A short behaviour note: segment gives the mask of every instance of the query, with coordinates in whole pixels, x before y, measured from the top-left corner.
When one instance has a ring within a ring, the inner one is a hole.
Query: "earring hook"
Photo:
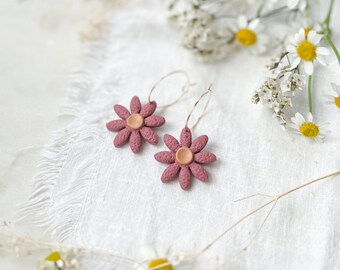
[[[210,84],[207,91],[202,94],[198,100],[197,100],[188,116],[185,123],[185,128],[188,127],[188,124],[191,117],[196,107],[201,100],[207,95],[208,95],[208,99],[203,109],[202,113],[197,119],[195,123],[193,124],[191,129],[194,129],[204,115],[209,104],[211,100],[212,88],[211,90],[212,84]]]
[[[151,100],[151,95],[152,95],[154,91],[161,82],[167,78],[175,74],[182,74],[185,76],[186,80],[186,85],[183,86],[181,95],[176,99],[173,101],[169,103],[164,105],[158,106],[158,108],[165,108],[171,106],[179,101],[183,96],[189,92],[189,88],[195,84],[191,82],[191,78],[188,73],[182,70],[177,70],[173,71],[160,78],[154,85],[151,89],[148,97],[148,101],[150,104]]]

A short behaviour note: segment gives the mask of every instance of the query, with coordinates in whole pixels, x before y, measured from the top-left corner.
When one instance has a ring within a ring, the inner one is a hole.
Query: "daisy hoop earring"
[[[185,190],[189,189],[191,184],[191,174],[200,181],[204,182],[208,182],[208,174],[202,165],[212,163],[216,161],[216,157],[213,153],[202,151],[207,144],[209,139],[207,135],[201,135],[192,141],[192,131],[201,119],[203,116],[207,108],[211,98],[211,87],[207,91],[203,93],[196,103],[194,105],[186,120],[185,125],[180,135],[180,142],[170,134],[165,134],[163,140],[170,151],[164,151],[156,153],[154,157],[159,162],[164,163],[169,165],[162,174],[161,179],[162,183],[167,183],[173,180],[179,176],[179,182],[182,189]],[[190,130],[188,126],[190,118],[199,102],[208,94],[208,100],[201,115],[192,126]]]
[[[130,106],[130,111],[125,107],[118,104],[114,105],[114,112],[122,119],[109,121],[106,125],[107,129],[112,132],[118,132],[113,142],[113,143],[116,148],[120,148],[129,142],[132,152],[136,153],[140,152],[143,143],[143,139],[149,143],[154,145],[158,144],[158,138],[153,129],[162,126],[165,122],[165,117],[158,115],[154,115],[157,105],[156,101],[152,100],[151,96],[160,83],[170,76],[181,74],[186,78],[186,83],[182,88],[180,96],[170,103],[157,107],[160,108],[164,108],[172,106],[176,103],[187,93],[192,85],[191,79],[187,72],[181,70],[177,70],[169,73],[159,79],[150,90],[148,97],[148,103],[142,106],[139,97],[135,96],[131,99]]]

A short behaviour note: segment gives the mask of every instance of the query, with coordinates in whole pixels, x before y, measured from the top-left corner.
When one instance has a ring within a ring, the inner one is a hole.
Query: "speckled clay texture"
[[[212,163],[216,161],[216,157],[213,153],[207,152],[202,151],[207,144],[208,140],[208,136],[204,135],[200,136],[193,141],[192,140],[192,135],[191,130],[186,126],[181,133],[180,139],[180,143],[172,136],[168,134],[164,135],[164,141],[167,146],[171,151],[165,151],[159,152],[155,154],[155,159],[161,163],[170,164],[163,173],[161,177],[162,182],[165,183],[169,182],[173,180],[179,176],[179,182],[182,189],[185,190],[189,189],[191,182],[191,174],[196,178],[204,182],[208,182],[208,175],[207,171],[203,168],[202,164],[208,164]],[[187,147],[194,155],[194,159],[190,164],[186,165],[180,163],[176,158],[176,153],[179,149],[184,147]]]
[[[107,123],[106,126],[108,130],[114,132],[118,132],[113,142],[115,147],[119,148],[129,142],[131,150],[135,153],[141,152],[142,144],[142,138],[148,142],[152,144],[158,144],[158,138],[153,129],[153,128],[162,126],[165,122],[164,116],[153,115],[156,109],[157,105],[155,101],[151,101],[142,107],[140,100],[136,95],[131,99],[130,106],[130,111],[123,106],[118,104],[114,105],[114,110],[121,119],[119,120],[113,120]],[[137,129],[133,129],[127,125],[127,119],[133,114],[138,114],[143,117],[144,121],[141,127]]]

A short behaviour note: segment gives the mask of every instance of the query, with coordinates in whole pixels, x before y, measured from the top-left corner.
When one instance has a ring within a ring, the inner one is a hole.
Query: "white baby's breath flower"
[[[320,143],[323,142],[324,138],[329,132],[327,129],[328,123],[317,124],[313,121],[313,117],[310,111],[307,115],[307,120],[299,113],[297,112],[294,117],[291,118],[292,124],[291,122],[289,126],[295,130],[295,133],[304,136],[305,138],[312,139]]]
[[[260,54],[264,52],[269,42],[269,37],[261,32],[263,28],[261,24],[259,19],[256,19],[249,21],[246,16],[242,15],[237,18],[237,24],[231,27],[235,35],[235,40],[238,45],[242,47],[247,48],[253,53]]]
[[[313,63],[316,59],[320,63],[325,66],[327,65],[325,60],[323,56],[329,54],[330,52],[328,48],[319,46],[318,45],[322,37],[323,36],[318,34],[312,30],[306,33],[304,29],[300,29],[299,33],[297,33],[294,37],[290,39],[291,44],[287,45],[287,51],[289,52],[289,56],[291,56],[291,67],[294,68],[298,66],[302,61],[305,72],[309,75],[313,74]]]
[[[340,109],[340,85],[336,85],[335,83],[331,83],[332,89],[331,93],[325,95],[327,100],[326,103],[334,105],[339,109]]]

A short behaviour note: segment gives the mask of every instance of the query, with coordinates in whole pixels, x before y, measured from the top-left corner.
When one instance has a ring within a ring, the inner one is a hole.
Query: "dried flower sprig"
[[[266,79],[264,83],[254,94],[252,98],[252,103],[264,103],[269,105],[272,109],[275,117],[278,118],[280,125],[285,128],[288,122],[290,127],[298,134],[306,138],[314,140],[318,142],[323,142],[326,134],[329,133],[326,128],[327,124],[318,124],[313,121],[313,109],[312,78],[315,64],[317,62],[325,66],[328,66],[323,56],[331,54],[329,49],[320,45],[320,42],[324,41],[328,42],[338,60],[340,66],[340,54],[331,39],[329,25],[334,3],[334,0],[330,0],[330,4],[328,12],[324,21],[317,24],[322,27],[317,32],[310,27],[305,28],[301,28],[297,34],[289,39],[290,43],[280,57],[270,65],[270,70],[273,78]],[[308,110],[307,121],[300,112],[295,112],[295,117],[290,110],[293,106],[293,97],[296,89],[302,90],[304,85],[307,85],[308,105]],[[292,116],[290,123],[287,118],[287,112]]]
[[[12,250],[17,256],[32,255],[33,251],[46,251],[51,253],[43,260],[38,261],[38,270],[74,270],[79,268],[82,258],[88,255],[96,255],[124,261],[139,269],[153,270],[162,269],[173,270],[175,266],[182,264],[190,269],[190,263],[196,258],[203,255],[219,242],[233,229],[243,222],[263,209],[271,206],[259,228],[249,242],[247,246],[253,241],[260,232],[265,223],[280,200],[297,191],[304,188],[330,178],[335,177],[340,175],[339,171],[326,175],[300,185],[280,194],[276,196],[268,195],[257,193],[238,200],[237,201],[251,198],[257,196],[265,196],[271,199],[239,219],[225,230],[198,252],[182,254],[171,254],[171,257],[163,258],[152,258],[141,261],[139,259],[123,256],[112,251],[93,248],[89,248],[77,246],[60,244],[55,244],[37,241],[32,239],[18,236],[0,236],[0,250]]]

